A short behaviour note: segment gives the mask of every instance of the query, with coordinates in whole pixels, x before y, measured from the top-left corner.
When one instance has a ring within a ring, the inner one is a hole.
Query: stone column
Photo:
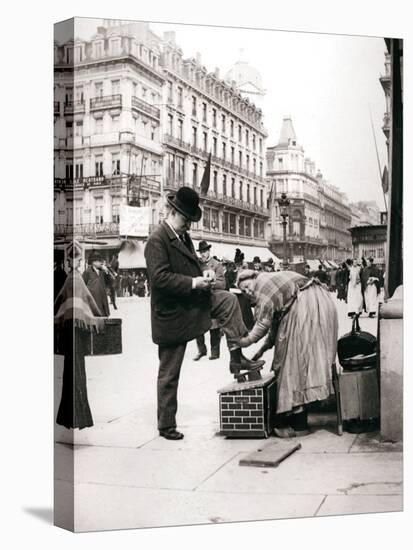
[[[384,440],[393,441],[399,441],[403,439],[403,287],[399,286],[389,300],[380,307],[379,314],[379,342],[380,364],[380,397],[381,435]]]

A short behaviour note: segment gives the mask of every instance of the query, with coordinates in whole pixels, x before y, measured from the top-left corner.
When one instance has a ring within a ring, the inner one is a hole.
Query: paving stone
[[[346,514],[379,513],[377,512],[398,512],[403,510],[403,499],[402,495],[388,495],[384,496],[372,495],[351,495],[345,496],[329,495],[323,503],[318,511],[317,516],[339,515]]]
[[[351,452],[355,452],[359,453],[364,452],[402,452],[403,448],[403,443],[399,441],[400,442],[391,442],[383,440],[379,432],[373,432],[367,433],[359,434],[356,439],[354,444],[351,449]]]
[[[315,496],[301,495],[286,496],[236,494],[230,493],[222,494],[191,491],[153,490],[91,484],[82,484],[76,485],[76,530],[81,531],[145,527],[204,524],[213,523],[313,516],[320,505],[323,497],[319,495]]]
[[[192,451],[178,452],[173,452],[175,441],[168,441],[171,450],[159,450],[155,451],[140,449],[80,446],[76,447],[75,466],[75,479],[76,483],[88,482],[137,487],[175,489],[194,489],[237,454],[231,449],[223,449],[219,452]]]
[[[375,490],[375,494],[393,494],[402,492],[402,479],[403,471],[400,453],[347,453],[343,454],[337,453],[322,454],[318,453],[305,453],[300,450],[292,455],[277,468],[248,468],[239,466],[238,461],[242,457],[242,453],[232,460],[201,485],[198,489],[207,491],[261,493],[288,494],[352,494],[357,491],[361,494],[369,494]]]

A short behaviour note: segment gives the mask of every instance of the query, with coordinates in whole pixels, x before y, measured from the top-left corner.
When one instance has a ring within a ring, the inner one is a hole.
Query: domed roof
[[[253,91],[256,93],[264,94],[265,90],[264,89],[261,75],[258,70],[246,62],[243,58],[243,52],[241,49],[240,56],[240,60],[236,62],[232,68],[228,71],[224,79],[230,81],[235,81],[237,88],[247,91]]]

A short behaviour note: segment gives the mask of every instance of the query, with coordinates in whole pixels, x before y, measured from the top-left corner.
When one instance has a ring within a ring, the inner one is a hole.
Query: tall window
[[[230,212],[229,219],[229,231],[231,234],[235,234],[236,232],[236,215],[231,213]]]
[[[262,138],[260,138],[259,141],[259,150],[261,154],[262,152]]]
[[[249,132],[246,128],[245,137],[245,141],[247,148],[249,145]]]
[[[235,162],[235,149],[232,145],[231,150],[231,163],[234,164]]]
[[[207,105],[208,104],[204,103],[202,105],[202,118],[203,122],[207,122]]]
[[[175,164],[176,166],[176,177],[178,182],[182,182],[182,184],[185,180],[184,165],[184,158],[178,156],[177,155]]]
[[[76,159],[75,170],[75,178],[78,179],[82,179],[83,177],[83,163],[81,159]]]
[[[252,236],[251,235],[251,219],[250,217],[246,217],[245,220],[245,235],[248,237]]]
[[[250,201],[250,186],[251,185],[247,184],[247,199],[246,197],[248,204]]]
[[[253,172],[255,176],[256,173],[256,160],[254,157],[253,162]]]
[[[216,194],[218,191],[218,175],[217,171],[214,171],[213,174],[213,189]]]
[[[222,157],[225,161],[226,159],[226,145],[225,141],[222,145]]]
[[[195,96],[192,96],[192,116],[196,117],[197,113],[197,101]]]
[[[215,129],[217,125],[217,111],[214,107],[212,110],[212,124]]]
[[[68,138],[72,138],[73,136],[73,122],[71,121],[66,121],[66,137]]]
[[[234,198],[235,198],[235,178],[232,178],[231,181],[231,197]]]
[[[178,87],[177,89],[178,95],[178,107],[182,107],[183,105],[183,89],[182,87]]]
[[[258,188],[254,187],[253,194],[254,201],[253,204],[256,205],[257,203],[257,189]]]
[[[183,140],[183,120],[179,119],[178,120],[178,138],[181,140]]]
[[[241,180],[239,183],[239,196],[240,200],[243,200],[243,183]]]
[[[100,117],[95,119],[95,133],[98,134],[102,134],[103,132],[103,117]]]
[[[242,128],[240,124],[238,127],[238,140],[241,144],[242,138]]]
[[[226,196],[227,196],[227,176],[225,175],[223,175],[223,185],[222,183],[223,189],[223,195]]]
[[[100,224],[102,224],[104,219],[103,216],[103,199],[99,199],[96,201],[95,212],[95,223]]]
[[[242,167],[242,151],[239,151],[239,167]]]
[[[263,208],[264,204],[264,198],[263,189],[261,189],[260,192],[260,204]]]
[[[246,155],[246,168],[248,172],[250,169],[250,159],[249,155]]]
[[[206,152],[207,148],[207,132],[203,132],[203,148]]]
[[[167,176],[168,180],[173,181],[175,181],[175,158],[173,154],[168,152],[167,157]]]
[[[79,137],[83,135],[83,121],[78,121],[80,120],[76,121],[75,130],[75,136],[77,136]]]
[[[252,143],[253,149],[255,152],[256,148],[256,136],[254,133],[252,137]]]
[[[222,133],[225,134],[226,130],[226,117],[223,113],[221,118],[222,124]]]
[[[229,233],[229,213],[227,212],[223,212],[223,225],[222,229],[224,233]]]
[[[264,163],[260,162],[260,176],[263,177],[263,164]]]
[[[197,147],[197,129],[196,127],[192,127],[192,145],[195,147]]]
[[[111,85],[112,83],[112,95],[120,94],[120,80],[112,80]]]
[[[112,118],[112,131],[115,132],[119,131],[119,115],[118,115],[110,117]]]
[[[203,228],[207,230],[211,229],[210,228],[210,209],[206,207],[203,208],[203,213],[202,217],[203,221]]]
[[[167,101],[168,103],[172,103],[173,101],[173,85],[171,81],[167,81]]]
[[[96,82],[95,85],[95,97],[99,98],[103,96],[103,82]]]
[[[83,103],[84,101],[84,97],[83,86],[76,86],[75,91],[75,101],[79,103]]]
[[[234,122],[232,119],[230,122],[230,136],[233,137],[234,137]]]
[[[120,159],[118,154],[112,154],[112,175],[120,175]]]
[[[244,236],[245,234],[245,218],[244,216],[240,216],[239,219],[239,234],[240,236]]]
[[[66,179],[68,180],[72,180],[73,178],[73,159],[67,159],[65,167],[65,171]]]
[[[193,163],[192,178],[192,183],[193,187],[196,187],[197,185],[197,164],[195,163]]]
[[[168,115],[168,132],[170,136],[173,136],[173,115],[169,114]]]
[[[213,137],[213,153],[216,157],[217,153],[217,138],[215,137]]]
[[[112,202],[112,222],[117,223],[119,223],[120,219],[120,206],[119,199],[113,199]]]
[[[103,156],[101,155],[95,157],[95,176],[99,177],[104,175],[103,170]]]

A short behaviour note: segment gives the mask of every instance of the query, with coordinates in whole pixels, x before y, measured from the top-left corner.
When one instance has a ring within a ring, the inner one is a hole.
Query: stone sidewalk
[[[180,381],[178,423],[185,436],[182,441],[170,442],[158,436],[155,417],[157,361],[156,347],[150,341],[149,304],[147,299],[127,298],[120,300],[117,316],[123,318],[124,353],[120,356],[87,358],[89,399],[95,423],[93,428],[75,432],[75,530],[81,531],[196,524],[376,512],[401,511],[403,506],[402,491],[403,467],[401,445],[382,442],[378,433],[336,436],[336,419],[333,413],[310,415],[311,436],[294,439],[303,446],[277,468],[239,467],[239,460],[252,451],[269,444],[284,449],[292,443],[272,437],[267,440],[232,440],[219,436],[218,398],[217,389],[232,381],[228,372],[228,354],[223,348],[221,360],[192,362],[195,349],[193,341],[188,346]],[[71,492],[67,464],[74,447],[68,445],[68,431],[57,425],[56,436],[57,462],[55,476],[59,494],[63,497]],[[345,304],[337,303],[340,321],[340,334],[348,331],[351,323],[346,317]],[[376,319],[361,318],[362,329],[375,333]],[[59,357],[56,370],[58,397],[62,363]],[[269,369],[271,354],[270,350],[264,357],[268,361],[264,369]]]

